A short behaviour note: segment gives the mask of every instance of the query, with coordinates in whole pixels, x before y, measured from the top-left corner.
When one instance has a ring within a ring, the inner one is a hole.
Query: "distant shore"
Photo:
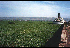
[[[17,20],[21,20],[22,22],[22,20],[27,21],[27,20],[36,21],[52,21],[56,18],[52,17],[0,17],[0,20],[15,20],[13,21]],[[70,18],[63,18],[67,23],[70,19]]]

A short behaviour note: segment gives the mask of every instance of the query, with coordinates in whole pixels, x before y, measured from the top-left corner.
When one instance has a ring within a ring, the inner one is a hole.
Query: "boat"
[[[60,13],[58,13],[58,18],[56,18],[53,22],[53,24],[64,24],[64,22],[65,22],[63,18],[60,17]]]

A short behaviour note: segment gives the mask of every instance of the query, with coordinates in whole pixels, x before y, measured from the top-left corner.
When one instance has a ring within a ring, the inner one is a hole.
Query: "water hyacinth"
[[[25,46],[20,46],[23,47]]]
[[[51,25],[53,24],[49,25],[48,23],[50,22],[44,21],[46,22],[41,21],[43,22],[39,21],[26,21],[28,22],[23,21],[19,22],[21,21],[15,21],[14,20],[15,24],[8,24],[7,21],[3,21],[3,24],[1,24],[2,22],[1,20],[0,27],[3,29],[0,29],[0,31],[3,31],[1,32],[0,33],[1,38],[0,39],[1,39],[0,42],[1,43],[0,46],[4,46],[15,47],[40,47],[45,45],[46,39],[47,41],[51,38],[53,34],[53,32],[54,34],[57,29],[58,27],[59,29],[59,25],[57,28],[57,25]],[[7,24],[7,28],[6,25],[4,24]],[[7,23],[5,23],[5,22],[6,22]],[[7,44],[7,45],[6,46],[6,44]]]
[[[52,28],[52,30],[53,30],[53,29]]]
[[[38,45],[38,44],[37,43],[37,45]]]
[[[19,37],[19,36],[18,35],[18,37]]]
[[[24,31],[24,33],[25,33],[25,32]]]
[[[24,29],[24,31],[25,31],[25,30]]]
[[[32,39],[31,38],[31,40],[32,40]]]
[[[51,31],[51,33],[52,33],[52,32]]]
[[[21,29],[21,28],[20,27],[20,29]]]
[[[20,31],[20,34],[22,34],[22,31]]]
[[[21,31],[20,34],[22,34]]]

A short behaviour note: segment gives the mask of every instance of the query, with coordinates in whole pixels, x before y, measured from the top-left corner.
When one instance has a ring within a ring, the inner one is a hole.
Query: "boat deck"
[[[65,23],[62,31],[61,38],[62,43],[59,44],[59,47],[70,47],[70,23],[68,24],[69,23]]]

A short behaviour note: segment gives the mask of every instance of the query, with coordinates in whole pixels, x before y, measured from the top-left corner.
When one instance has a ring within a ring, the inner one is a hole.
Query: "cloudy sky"
[[[65,18],[69,18],[70,16],[70,1],[0,1],[0,17],[57,17],[58,15],[59,12],[61,16],[61,17]]]

